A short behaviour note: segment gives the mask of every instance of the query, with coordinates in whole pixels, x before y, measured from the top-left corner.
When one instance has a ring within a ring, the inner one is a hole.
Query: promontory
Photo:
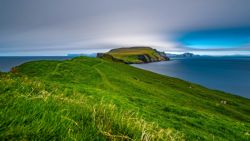
[[[157,51],[157,50],[150,47],[129,47],[127,48],[121,48],[113,49],[106,53],[98,53],[97,56],[98,58],[102,58],[107,60],[111,60],[117,62],[122,62],[128,64],[134,64],[147,63],[154,62],[165,61],[169,60],[169,59],[164,52]]]

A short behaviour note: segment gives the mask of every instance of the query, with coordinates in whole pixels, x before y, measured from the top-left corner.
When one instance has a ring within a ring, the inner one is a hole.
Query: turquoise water
[[[152,71],[158,73],[178,78],[195,83],[199,84],[212,89],[215,89],[231,93],[237,95],[245,97],[250,98],[250,57],[196,57],[194,58],[172,59],[171,61],[159,62],[155,63],[143,64],[134,64],[133,66],[144,69]]]

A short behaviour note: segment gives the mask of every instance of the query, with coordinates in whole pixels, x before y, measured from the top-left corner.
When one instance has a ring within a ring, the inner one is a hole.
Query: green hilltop
[[[150,47],[129,47],[127,48],[123,48],[113,49],[106,53],[101,53],[97,54],[97,57],[101,58],[118,62],[122,62],[128,64],[143,63],[147,63],[161,61],[166,61],[170,59],[165,55],[165,53],[164,52],[160,52]]]
[[[8,73],[0,73],[0,140],[112,140],[140,140],[144,141],[153,140],[233,140],[246,141],[250,139],[250,100],[245,98],[206,88],[189,82],[143,70],[121,63],[106,60],[98,58],[78,57],[70,60],[60,61],[36,61],[25,63],[13,69]]]

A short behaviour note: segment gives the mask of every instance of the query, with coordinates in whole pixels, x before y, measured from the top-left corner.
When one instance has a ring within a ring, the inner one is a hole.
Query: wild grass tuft
[[[136,113],[131,111],[131,112],[118,108],[114,104],[101,101],[97,103],[92,102],[90,98],[78,93],[74,93],[69,97],[56,91],[50,92],[45,90],[45,86],[42,82],[29,80],[25,77],[12,79],[10,76],[5,76],[6,79],[1,79],[0,83],[1,88],[6,93],[2,93],[0,97],[1,104],[0,117],[0,139],[3,140],[114,140],[112,141],[121,140],[139,140],[143,141],[160,140],[183,140],[183,134],[172,129],[165,129],[161,128],[155,123],[148,122]],[[10,87],[15,87],[15,89],[10,89]]]

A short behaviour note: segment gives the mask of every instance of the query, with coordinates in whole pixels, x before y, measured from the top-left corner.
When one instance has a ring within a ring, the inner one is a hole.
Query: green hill
[[[106,53],[101,53],[97,54],[97,57],[109,60],[111,60],[119,62],[123,62],[127,64],[143,63],[147,63],[160,61],[164,61],[169,60],[169,59],[165,54],[164,52],[160,52],[156,50],[149,47],[131,47],[129,48],[123,48],[113,49]]]
[[[97,58],[78,57],[71,60],[61,61],[39,61],[29,62],[13,69],[11,73],[0,73],[0,140],[141,140],[145,141],[150,140],[234,140],[246,141],[250,139],[250,100],[248,99],[205,88],[201,86],[177,79],[157,74],[147,71],[135,68],[125,64],[113,62]]]

